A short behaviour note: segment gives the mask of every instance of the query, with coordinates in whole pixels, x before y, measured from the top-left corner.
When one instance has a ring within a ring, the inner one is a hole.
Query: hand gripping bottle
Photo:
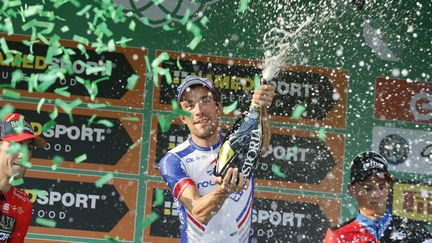
[[[242,118],[238,120],[229,133],[225,137],[224,141],[218,154],[218,158],[214,172],[215,175],[224,177],[229,167],[237,167],[239,171],[243,173],[244,178],[250,178],[253,173],[253,170],[256,168],[260,153],[262,141],[261,106],[252,103],[249,110],[243,114]]]

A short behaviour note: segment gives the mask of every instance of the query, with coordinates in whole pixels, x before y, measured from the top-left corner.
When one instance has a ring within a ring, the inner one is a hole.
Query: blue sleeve
[[[190,185],[195,185],[194,181],[190,178],[185,169],[179,157],[172,153],[168,152],[159,162],[159,170],[164,180],[168,185],[175,199],[178,199],[185,188]]]

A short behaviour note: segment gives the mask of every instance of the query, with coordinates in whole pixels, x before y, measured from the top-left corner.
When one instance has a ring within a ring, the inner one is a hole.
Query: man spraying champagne
[[[181,144],[171,150],[160,160],[159,167],[162,177],[167,183],[177,204],[181,223],[181,242],[250,242],[250,236],[253,193],[253,176],[249,179],[254,159],[259,153],[258,151],[261,147],[263,153],[268,149],[270,138],[270,123],[266,109],[272,103],[275,92],[275,87],[271,85],[263,85],[254,92],[252,99],[253,106],[238,125],[239,129],[234,128],[239,138],[246,138],[245,141],[236,139],[234,135],[228,136],[226,141],[232,140],[231,145],[224,146],[228,153],[234,151],[228,148],[241,148],[248,145],[248,148],[242,150],[244,158],[249,157],[248,161],[243,160],[244,164],[238,168],[226,167],[224,176],[215,176],[213,172],[216,164],[224,158],[218,156],[224,136],[220,133],[218,120],[222,107],[216,91],[211,81],[200,77],[190,76],[185,78],[177,88],[177,99],[182,109],[190,113],[191,117],[180,117],[181,121],[188,127],[191,137]],[[252,134],[251,130],[255,131],[253,136],[244,136]]]

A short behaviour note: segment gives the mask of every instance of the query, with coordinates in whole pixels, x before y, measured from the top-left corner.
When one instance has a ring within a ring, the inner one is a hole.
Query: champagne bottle
[[[259,158],[262,142],[261,106],[252,103],[248,111],[244,113],[242,118],[237,121],[231,130],[226,136],[219,152],[214,173],[217,176],[225,177],[227,170],[231,167],[237,167],[239,171],[243,173],[244,178],[250,178],[257,164]]]

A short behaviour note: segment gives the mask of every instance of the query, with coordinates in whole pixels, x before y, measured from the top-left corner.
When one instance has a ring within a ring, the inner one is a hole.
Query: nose
[[[201,115],[203,112],[203,106],[201,102],[197,102],[195,105],[194,109],[193,110],[196,116],[197,115]]]

